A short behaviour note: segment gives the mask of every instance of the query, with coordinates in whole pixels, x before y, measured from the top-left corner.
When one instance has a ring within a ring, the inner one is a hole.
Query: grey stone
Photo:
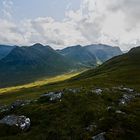
[[[24,106],[30,104],[32,102],[29,100],[16,100],[15,102],[10,105],[12,109]]]
[[[2,105],[4,106],[0,106],[0,112],[6,112],[11,110],[11,107],[10,106]]]
[[[125,115],[127,113],[120,111],[122,110],[116,110],[116,113],[119,114],[124,114]]]
[[[96,90],[92,90],[92,92],[98,94],[96,95],[101,95],[103,91],[102,89],[94,89]]]
[[[30,119],[25,116],[19,116],[13,115],[10,115],[6,116],[2,119],[0,121],[1,124],[6,124],[10,126],[16,126],[20,128],[18,129],[24,130],[28,130],[30,127],[31,123]]]
[[[104,132],[102,133],[101,133],[97,135],[92,137],[91,139],[94,140],[105,140],[105,136],[104,138],[105,132]]]
[[[60,99],[61,99],[63,93],[61,92],[49,92],[51,93],[41,95],[41,98],[46,97],[50,98],[49,99],[49,101],[54,101]]]
[[[133,95],[128,94],[124,94],[122,98],[119,100],[119,104],[122,105],[120,104],[124,105],[128,103],[133,99],[136,97]]]
[[[82,90],[79,88],[70,88],[65,90],[68,92],[73,93],[75,94],[80,92]]]

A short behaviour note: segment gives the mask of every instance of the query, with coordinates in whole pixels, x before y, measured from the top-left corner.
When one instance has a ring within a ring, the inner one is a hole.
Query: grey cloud
[[[82,0],[81,6],[79,10],[73,11],[66,11],[66,17],[61,21],[57,21],[50,17],[46,17],[42,18],[40,17],[32,20],[30,19],[24,20],[17,24],[11,21],[7,20],[0,19],[0,31],[1,29],[0,38],[0,43],[10,43],[18,45],[18,44],[27,45],[32,44],[37,42],[50,45],[55,47],[60,48],[71,45],[79,44],[83,45],[95,43],[103,43],[120,46],[125,49],[127,45],[129,47],[133,45],[139,45],[140,43],[139,39],[140,37],[140,1],[138,0]]]

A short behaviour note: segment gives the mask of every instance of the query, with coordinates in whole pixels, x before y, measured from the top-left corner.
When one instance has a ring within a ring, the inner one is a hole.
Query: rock
[[[112,106],[108,106],[107,109],[108,111],[112,109]]]
[[[119,91],[130,93],[134,93],[135,92],[134,89],[130,88],[126,88],[126,87],[121,86],[119,87],[113,87],[114,90],[121,90]]]
[[[1,120],[0,121],[1,124],[5,124],[11,126],[17,126],[18,127],[22,130],[28,130],[30,128],[31,122],[29,118],[26,118],[26,116],[19,116],[13,115],[10,115],[6,116]]]
[[[15,102],[10,105],[11,109],[13,109],[27,105],[31,103],[31,101],[29,100],[16,100]]]
[[[70,88],[65,90],[68,92],[73,93],[75,94],[80,92],[82,90],[79,88]]]
[[[134,95],[124,94],[122,98],[119,100],[119,102],[120,106],[122,103],[124,105],[128,103],[133,99],[136,97]]]
[[[0,106],[0,112],[7,112],[17,108],[20,107],[30,104],[32,102],[29,100],[16,100],[16,101],[12,103],[12,104],[8,106],[6,105]]]
[[[94,140],[105,140],[105,136],[104,138],[105,132],[104,132],[102,133],[101,133],[97,135],[92,137],[91,139]]]
[[[2,112],[6,112],[11,110],[11,107],[10,106],[2,105],[4,106],[0,106],[0,110],[1,114]]]
[[[103,91],[102,89],[94,89],[96,90],[92,90],[92,92],[98,94],[96,95],[101,95]]]
[[[96,127],[97,129],[97,125],[95,124],[91,124],[93,125],[90,125],[87,127],[86,128],[87,131],[92,132]]]
[[[123,87],[125,88],[121,89],[125,92],[130,93],[134,92],[134,89],[128,88]]]
[[[49,92],[51,93],[41,95],[41,98],[47,97],[49,101],[55,101],[61,99],[63,93],[61,92]]]
[[[116,113],[119,114],[124,114],[125,115],[127,113],[120,111],[122,110],[117,110]]]

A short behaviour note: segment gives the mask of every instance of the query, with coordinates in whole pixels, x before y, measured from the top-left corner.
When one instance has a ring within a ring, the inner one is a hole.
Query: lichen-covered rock
[[[31,123],[30,119],[25,116],[19,116],[13,115],[9,115],[7,116],[6,116],[2,119],[0,121],[1,124],[5,124],[11,126],[17,126],[19,129],[24,130],[28,130],[30,127]]]

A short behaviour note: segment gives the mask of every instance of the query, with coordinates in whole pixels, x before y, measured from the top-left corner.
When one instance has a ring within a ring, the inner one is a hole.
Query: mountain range
[[[0,114],[1,122],[4,122],[4,124],[0,124],[0,139],[3,140],[7,139],[8,140],[14,139],[15,140],[23,140],[27,139],[31,140],[35,139],[60,140],[94,140],[98,139],[103,140],[139,140],[140,138],[139,128],[140,128],[140,84],[140,46],[132,49],[127,53],[114,57],[93,69],[88,70],[78,75],[64,81],[55,81],[41,85],[40,84],[35,86],[34,84],[30,87],[26,86],[20,87],[2,89],[0,93],[0,104],[10,104],[7,106],[2,106],[0,110]],[[9,119],[14,114],[17,116],[22,115],[27,116],[31,121],[31,127],[30,124],[27,131],[20,130],[20,127],[15,126],[15,122],[12,127],[9,123],[13,123],[16,119]],[[8,109],[12,106],[12,109]]]
[[[66,49],[58,50],[58,52],[64,56],[65,56],[77,62],[86,66],[97,66],[95,65],[100,64],[113,57],[118,55],[122,54],[122,53],[119,47],[113,47],[108,45],[100,44],[92,44],[94,45],[83,46],[79,45],[65,48]]]
[[[16,85],[28,83],[45,77],[57,75],[68,72],[75,71],[82,69],[94,67],[99,64],[117,55],[123,54],[122,53],[119,47],[114,47],[106,45],[100,44],[91,45],[85,46],[80,46],[80,45],[64,48],[66,49],[59,50],[55,50],[53,49],[49,46],[44,46],[38,43],[31,46],[24,46],[20,47],[16,46],[5,46],[1,45],[0,48],[0,87],[14,86]]]
[[[86,83],[85,81],[89,81],[87,82],[89,85],[90,81],[95,82],[95,80],[98,81],[98,80],[104,82],[102,81],[106,81],[104,84],[110,83],[113,85],[117,84],[122,85],[126,84],[127,85],[136,86],[136,88],[139,88],[140,78],[140,47],[137,47],[133,48],[127,53],[117,56],[116,56],[109,60],[104,63],[95,69],[91,69],[79,75],[78,76],[71,79],[70,82],[79,81],[84,81],[84,83]],[[103,86],[103,82],[102,84]]]

